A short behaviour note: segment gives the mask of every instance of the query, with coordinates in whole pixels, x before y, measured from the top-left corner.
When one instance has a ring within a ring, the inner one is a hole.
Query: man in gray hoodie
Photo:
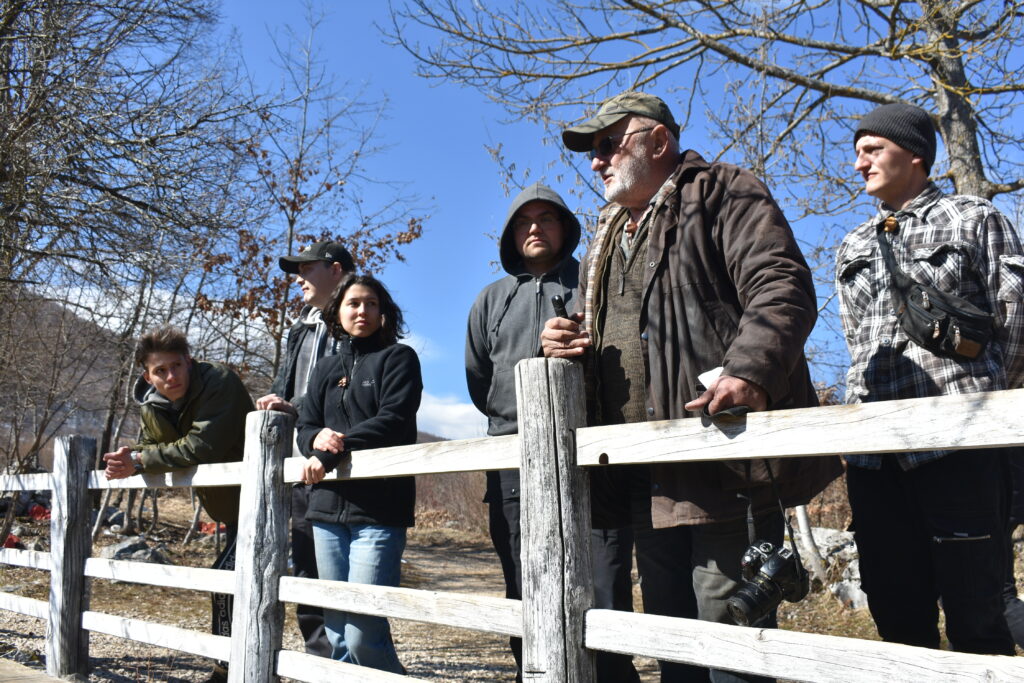
[[[488,417],[488,434],[494,436],[518,433],[514,365],[522,359],[541,356],[539,336],[545,320],[555,315],[550,297],[560,295],[570,310],[577,293],[579,263],[572,255],[582,236],[579,222],[556,192],[538,182],[519,194],[510,207],[499,242],[500,261],[508,275],[482,289],[469,314],[465,356],[468,389],[475,406]],[[488,504],[490,534],[504,574],[507,598],[521,599],[522,579],[520,535],[520,481],[519,470],[488,472],[485,500]],[[595,607],[632,611],[631,561],[633,540],[631,530],[604,523],[605,515],[594,515],[595,528],[592,533]],[[598,681],[621,683],[640,680],[629,656],[597,652]],[[600,501],[615,497],[608,495],[608,481],[592,481],[594,510],[605,507]],[[517,680],[521,680],[521,640],[512,638],[511,645],[518,669]]]

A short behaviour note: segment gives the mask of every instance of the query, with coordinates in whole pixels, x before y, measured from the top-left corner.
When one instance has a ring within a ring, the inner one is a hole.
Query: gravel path
[[[515,672],[506,637],[407,621],[392,620],[396,646],[410,676],[435,681],[481,681],[512,680]],[[503,595],[503,586],[498,565],[488,544],[480,539],[468,539],[454,531],[413,531],[404,557],[403,586],[489,595]],[[128,681],[202,681],[211,669],[209,660],[100,634],[90,635],[91,681],[123,682]],[[154,620],[200,631],[209,629],[209,602],[205,595],[187,591],[94,581],[92,606],[95,610]],[[45,622],[0,609],[0,656],[36,668],[43,669]],[[45,599],[47,573],[7,567],[0,569],[0,589],[40,599]],[[302,650],[302,645],[294,620],[294,607],[287,609],[284,648]]]

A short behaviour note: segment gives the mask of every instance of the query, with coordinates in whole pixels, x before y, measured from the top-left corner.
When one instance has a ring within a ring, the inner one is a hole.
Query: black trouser
[[[1009,523],[1005,533],[1007,551],[1006,556],[1007,568],[1004,587],[1004,614],[1012,637],[1017,646],[1024,648],[1024,603],[1018,597],[1014,567],[1014,551],[1013,532],[1018,525],[1024,522],[1024,448],[1011,448],[1005,449],[1007,456],[1006,463],[1008,467],[1006,478],[1010,485]]]
[[[846,474],[862,580],[874,621],[883,640],[932,648],[939,648],[938,602],[941,598],[948,640],[954,650],[973,653],[1013,655],[1014,648],[1003,612],[1003,592],[1006,575],[1006,495],[1002,453],[997,448],[957,451],[939,459],[904,472],[893,454],[884,456],[880,471],[851,466]]]
[[[749,545],[746,518],[732,522],[653,529],[651,520],[652,486],[649,466],[629,466],[619,471],[618,477],[625,480],[636,544],[637,565],[645,613],[681,618],[698,619],[733,624],[725,608],[725,600],[740,580],[740,559]],[[773,680],[751,674],[741,674],[699,666],[659,660],[660,683],[728,683],[746,681],[761,683]],[[758,516],[755,523],[756,537],[780,545],[783,534],[783,522],[778,512]],[[773,612],[755,625],[759,627],[774,627],[777,623]]]
[[[508,598],[521,600],[522,580],[520,514],[520,500],[518,496],[518,481],[511,478],[519,472],[488,472],[489,532],[502,568]],[[631,575],[633,541],[632,532],[628,527],[622,529],[592,530],[591,540],[595,601],[595,608],[632,611],[632,586]],[[596,680],[600,683],[639,683],[639,677],[629,655],[599,651],[595,655]],[[522,680],[522,646],[520,638],[510,638],[510,644],[517,667],[516,681]],[[505,475],[505,495],[501,492],[499,475]]]
[[[306,517],[311,487],[300,483],[292,487],[291,524],[291,550],[293,570],[293,576],[315,579],[318,577],[312,526]],[[297,604],[296,609],[297,622],[305,642],[305,649],[307,653],[323,657],[331,657],[332,647],[325,632],[323,611],[321,607]]]
[[[745,518],[728,522],[653,529],[649,523],[636,529],[637,562],[645,613],[681,618],[696,619],[730,624],[734,623],[726,611],[724,598],[734,592],[734,587],[741,582],[740,561],[749,544],[748,530]],[[660,660],[661,683],[706,683],[763,682],[775,680],[761,676]],[[780,547],[783,540],[783,522],[779,511],[758,515],[755,521],[755,535],[758,540],[766,540]],[[776,614],[774,609],[754,625],[760,628],[776,628]]]
[[[211,597],[212,607],[212,617],[211,621],[213,634],[230,637],[231,633],[233,602],[233,594],[212,593]],[[225,524],[226,529],[223,548],[212,566],[213,569],[233,571],[235,567],[236,540],[238,527],[236,523]]]

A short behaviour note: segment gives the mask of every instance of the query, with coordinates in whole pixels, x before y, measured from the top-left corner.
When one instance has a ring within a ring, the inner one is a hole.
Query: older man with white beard
[[[709,163],[693,151],[679,152],[679,128],[663,100],[640,92],[624,92],[604,102],[594,117],[562,133],[569,150],[589,153],[592,169],[601,176],[608,204],[599,217],[596,235],[582,264],[579,289],[585,308],[571,320],[549,319],[541,336],[545,356],[585,359],[590,424],[616,424],[690,417],[700,414],[814,406],[817,402],[802,347],[816,320],[816,302],[811,274],[789,227],[766,187],[747,171],[725,163]],[[837,458],[795,458],[791,459],[655,465],[634,468],[620,501],[609,501],[610,508],[623,510],[634,527],[645,612],[732,624],[725,604],[742,582],[739,561],[755,536],[782,548],[784,522],[779,507],[806,503],[842,471]],[[662,661],[662,682],[765,680],[752,676]],[[749,620],[761,627],[775,625],[774,604]],[[718,370],[717,378],[698,381],[701,373]]]

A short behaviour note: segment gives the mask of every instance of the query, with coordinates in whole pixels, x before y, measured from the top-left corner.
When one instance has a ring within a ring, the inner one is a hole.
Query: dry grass
[[[824,491],[816,497],[806,506],[812,526],[844,530],[848,528],[852,520],[846,489],[845,474],[829,484]]]
[[[503,584],[497,562],[486,536],[485,506],[481,503],[484,477],[479,475],[441,475],[421,478],[417,528],[411,531],[403,569],[403,584],[408,587],[489,595],[503,595]],[[514,672],[505,637],[392,619],[396,645],[411,675],[429,680],[462,681],[511,680]],[[208,596],[193,591],[93,580],[91,609],[119,615],[167,623],[199,631],[209,630],[210,609]],[[92,681],[195,681],[204,677],[210,664],[203,659],[93,634],[90,647],[95,670]],[[877,640],[878,636],[866,610],[849,611],[823,590],[796,604],[783,603],[779,611],[780,625],[783,629]],[[185,492],[163,492],[160,499],[161,523],[149,538],[151,545],[162,543],[170,560],[179,565],[206,567],[212,563],[217,551],[211,541],[181,545],[192,511]],[[45,628],[42,622],[0,611],[0,655],[40,666]],[[43,600],[49,594],[47,573],[3,566],[0,570],[0,589]],[[841,529],[850,521],[842,483],[829,488],[809,506],[814,524],[831,521]],[[302,649],[294,619],[294,607],[286,609],[285,648]],[[47,537],[47,524],[19,521],[28,541]],[[644,681],[657,681],[656,665],[652,660],[636,659]],[[1024,592],[1024,546],[1017,544],[1018,583]],[[121,539],[105,535],[98,545],[106,545]],[[638,586],[635,603],[640,610]]]
[[[423,475],[417,477],[417,528],[450,528],[474,533],[484,538],[488,536],[486,506],[483,501],[486,483],[484,472]]]

